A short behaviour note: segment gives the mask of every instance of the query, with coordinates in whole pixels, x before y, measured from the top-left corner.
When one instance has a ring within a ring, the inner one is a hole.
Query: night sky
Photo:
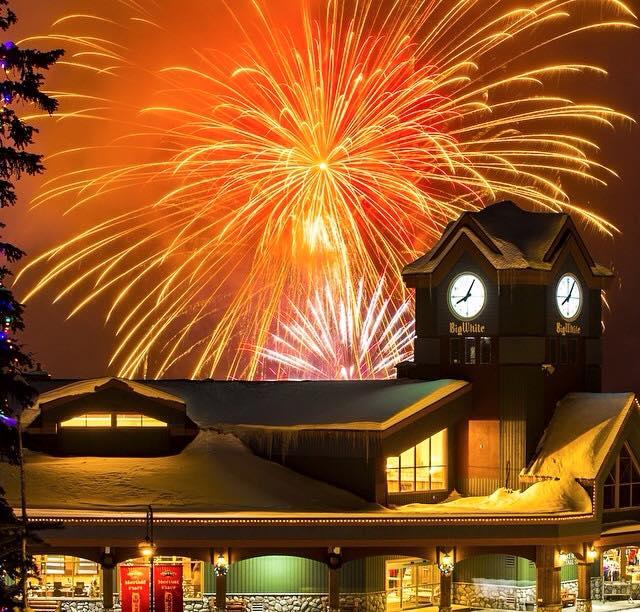
[[[619,125],[615,131],[598,131],[596,137],[602,151],[598,160],[616,169],[621,180],[612,179],[607,188],[582,184],[573,189],[575,196],[590,205],[591,209],[614,223],[621,233],[613,238],[604,237],[579,224],[596,259],[616,272],[616,278],[607,296],[612,311],[605,316],[605,390],[640,390],[640,360],[637,356],[640,343],[640,202],[640,133],[637,126]],[[49,291],[28,304],[26,342],[37,358],[56,377],[97,376],[105,373],[112,343],[111,330],[104,325],[103,308],[93,307],[67,322],[68,304],[52,305]],[[606,104],[640,119],[640,73],[637,68],[640,55],[640,30],[586,36],[565,41],[543,52],[550,58],[560,57],[576,61],[594,61],[608,70],[608,79],[585,79],[567,84],[574,98]],[[206,44],[222,48],[233,44],[234,28],[217,2],[186,2],[200,13],[195,17],[180,16],[178,8],[186,3],[159,0],[163,23],[173,23],[173,30],[167,33],[165,48],[146,48],[143,41],[137,41],[150,67],[177,63],[186,48]],[[28,201],[37,190],[43,179],[23,181],[19,189],[21,198],[16,210],[9,215],[6,235],[31,255],[57,243],[63,238],[73,234],[73,224],[83,216],[62,218],[55,207],[27,211]],[[62,14],[89,7],[110,6],[109,2],[71,0],[13,0],[12,4],[20,19],[19,25],[11,35],[15,41],[26,35],[47,32],[51,22]],[[67,130],[84,130],[89,142],[99,142],[104,136],[104,125],[68,122],[44,123],[35,149],[47,153],[59,149]],[[269,3],[285,20],[290,0]],[[54,90],[58,84],[54,73],[47,85]],[[130,83],[132,104],[136,101],[135,85]],[[640,12],[640,2],[629,2],[636,12]]]

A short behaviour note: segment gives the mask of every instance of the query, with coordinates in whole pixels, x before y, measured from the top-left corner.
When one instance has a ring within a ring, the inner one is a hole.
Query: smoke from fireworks
[[[324,314],[341,307],[346,317],[367,321],[369,315],[355,313],[362,295],[375,296],[383,269],[393,277],[405,263],[421,253],[452,217],[503,196],[542,210],[573,210],[606,232],[610,225],[573,200],[563,186],[579,179],[602,185],[613,172],[596,161],[597,147],[584,130],[625,118],[613,109],[554,94],[560,76],[605,74],[603,69],[588,64],[537,64],[538,52],[551,42],[572,35],[595,35],[601,29],[634,27],[635,18],[623,1],[597,0],[597,16],[591,18],[583,0],[545,0],[514,9],[504,1],[453,0],[327,1],[314,8],[303,2],[297,28],[280,28],[259,0],[253,0],[253,18],[238,20],[243,49],[229,55],[193,51],[192,61],[149,74],[130,50],[131,29],[140,27],[166,38],[170,23],[155,23],[152,2],[121,0],[114,15],[72,14],[57,20],[50,34],[35,40],[68,48],[66,69],[83,72],[86,90],[56,92],[64,105],[60,118],[113,124],[114,140],[95,144],[105,161],[88,165],[96,150],[81,143],[56,154],[78,160],[77,170],[55,174],[34,199],[35,206],[59,204],[69,214],[92,211],[83,231],[34,259],[21,275],[32,280],[26,298],[46,289],[55,291],[55,300],[72,299],[71,316],[93,302],[106,303],[106,315],[118,338],[111,362],[122,376],[162,376],[177,369],[191,376],[256,376],[266,353],[283,353],[268,342],[292,342],[299,354],[279,359],[295,372],[309,364],[317,376],[342,376],[332,360],[326,371],[315,363],[319,353],[301,340],[321,337]],[[135,93],[137,114],[128,97],[100,96],[103,80],[124,80],[139,80],[153,85]],[[400,285],[384,299],[385,314],[372,345],[381,341],[407,300]],[[355,375],[388,373],[386,366],[352,364]],[[336,345],[316,348],[334,354],[343,341]],[[103,203],[120,202],[117,212]]]

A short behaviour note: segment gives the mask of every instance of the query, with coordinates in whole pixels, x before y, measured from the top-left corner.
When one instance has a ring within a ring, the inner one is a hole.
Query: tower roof
[[[456,221],[449,223],[440,239],[429,252],[406,266],[403,271],[403,276],[431,273],[461,233],[465,233],[476,245],[496,269],[532,269],[547,270],[552,267],[555,254],[570,236],[574,238],[593,274],[597,276],[611,276],[611,272],[593,261],[573,222],[568,214],[560,212],[532,212],[523,209],[511,201],[501,201],[478,211],[463,213]]]

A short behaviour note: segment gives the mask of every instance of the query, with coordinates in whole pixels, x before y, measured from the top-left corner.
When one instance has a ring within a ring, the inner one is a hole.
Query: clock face
[[[579,281],[573,274],[565,274],[560,279],[557,285],[556,292],[556,301],[559,312],[563,319],[570,321],[574,320],[580,313],[582,305],[582,289]]]
[[[451,283],[449,288],[448,297],[449,306],[453,314],[460,319],[467,320],[475,318],[483,309],[486,301],[486,292],[484,284],[478,276],[472,273],[462,273],[455,277]]]

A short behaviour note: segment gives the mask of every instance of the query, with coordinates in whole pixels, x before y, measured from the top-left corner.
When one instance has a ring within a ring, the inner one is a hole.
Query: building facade
[[[38,403],[24,414],[29,519],[42,527],[41,540],[31,544],[41,571],[31,584],[32,604],[72,612],[95,612],[104,608],[147,612],[149,600],[131,599],[129,576],[149,569],[144,543],[154,543],[153,564],[180,582],[179,607],[172,593],[156,603],[153,612],[198,612],[216,607],[245,612],[314,612],[330,608],[382,612],[436,606],[445,611],[452,606],[560,610],[564,604],[590,611],[592,598],[640,596],[636,553],[640,540],[640,414],[633,393],[601,394],[601,294],[613,275],[594,261],[568,214],[526,212],[509,202],[501,202],[453,221],[431,251],[404,269],[404,282],[416,291],[415,359],[398,365],[397,381],[303,381],[261,382],[198,380],[33,380],[40,393]],[[19,486],[16,469],[0,466],[0,482],[17,507]]]

